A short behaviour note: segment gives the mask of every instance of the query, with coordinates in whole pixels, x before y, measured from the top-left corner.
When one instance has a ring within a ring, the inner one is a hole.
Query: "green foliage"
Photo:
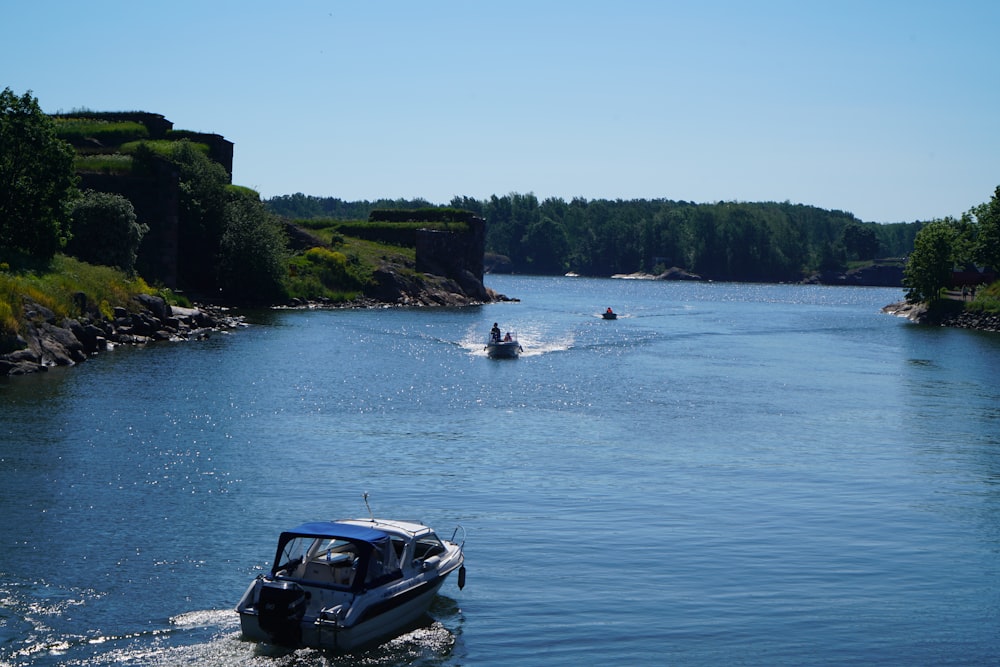
[[[977,290],[973,301],[965,306],[970,310],[995,314],[1000,314],[1000,282],[999,282]]]
[[[221,240],[226,228],[227,207],[230,196],[228,192],[229,177],[224,168],[212,160],[190,141],[171,142],[171,159],[179,166],[179,222],[180,232],[179,255],[179,280],[184,287],[197,290],[218,288],[215,266],[219,258]]]
[[[336,301],[345,301],[355,298],[363,287],[366,280],[360,277],[363,272],[356,254],[352,260],[345,253],[322,247],[312,247],[301,255],[292,259],[289,264],[289,296],[305,299],[327,298]]]
[[[285,249],[288,244],[279,222],[254,195],[233,192],[226,208],[225,229],[220,240],[219,263],[219,285],[227,299],[242,302],[270,304],[282,298],[285,293],[284,281],[286,273]]]
[[[285,195],[272,198],[266,201],[267,208],[278,215],[294,219],[325,218],[344,220],[367,220],[373,210],[382,209],[386,210],[403,209],[409,210],[430,207],[430,203],[423,199],[406,200],[402,199],[391,200],[383,199],[372,201],[367,200],[348,202],[337,198],[308,196],[301,193]]]
[[[370,212],[368,219],[372,222],[387,222],[404,223],[408,222],[429,223],[433,222],[442,223],[468,223],[474,215],[469,211],[444,207],[425,207],[418,209],[377,209]]]
[[[870,229],[882,244],[881,226],[861,223],[848,213],[786,203],[751,203],[725,202],[702,204],[664,200],[597,200],[549,198],[541,202],[533,195],[514,194],[479,203],[467,198],[452,200],[452,206],[462,206],[487,219],[487,251],[509,257],[515,272],[562,273],[565,269],[588,275],[606,275],[677,266],[713,279],[764,281],[798,281],[805,273],[819,269],[843,269],[848,258],[844,245],[844,228],[856,224],[866,238]],[[905,253],[910,249],[886,244],[885,251]],[[871,252],[859,245],[854,249],[867,253]]]
[[[929,223],[918,232],[914,241],[914,248],[904,271],[904,285],[908,287],[907,299],[911,301],[934,301],[938,298],[942,289],[952,285],[955,269],[966,273],[984,268],[995,270],[1000,262],[1000,187],[997,187],[989,202],[973,207],[959,219],[947,218]],[[987,290],[979,290],[975,301],[968,306],[972,309],[994,311],[998,286],[994,286]]]
[[[103,146],[116,146],[126,142],[142,140],[149,137],[149,131],[144,124],[133,121],[115,121],[86,117],[56,117],[55,120],[57,136],[73,145],[83,147],[96,145]]]
[[[105,317],[110,317],[114,307],[130,307],[134,296],[140,293],[155,293],[141,278],[131,279],[119,270],[104,266],[95,266],[64,255],[55,255],[44,271],[0,271],[0,337],[13,336],[23,330],[24,322],[23,301],[27,298],[50,309],[59,317],[81,317],[79,294],[85,294],[86,302],[99,309]]]
[[[974,208],[971,212],[977,221],[977,231],[972,250],[973,258],[981,265],[1000,270],[1000,185],[995,190],[990,201]]]
[[[19,98],[7,87],[0,94],[0,253],[21,252],[44,259],[52,257],[65,241],[68,205],[76,191],[76,177],[73,170],[74,153],[70,145],[57,137],[53,120],[44,114],[29,91]]]
[[[949,285],[955,260],[953,252],[953,246],[956,235],[954,220],[947,219],[933,222],[924,227],[915,239],[915,246],[904,270],[904,285],[908,288],[907,299],[912,302],[936,300],[945,286]]]
[[[168,140],[145,140],[143,141],[135,141],[122,144],[119,149],[121,153],[130,154],[134,154],[142,150],[147,150],[161,157],[169,159],[178,160],[177,151],[182,150],[182,152],[193,149],[207,158],[210,151],[209,147],[205,144],[192,142],[185,140],[180,142]],[[187,146],[184,149],[178,149],[181,144]]]
[[[842,243],[849,257],[861,260],[870,260],[878,257],[879,247],[879,241],[873,225],[866,225],[851,222],[844,227],[842,235]]]
[[[587,275],[605,275],[678,266],[714,279],[773,281],[796,281],[813,270],[844,270],[849,260],[870,260],[878,253],[899,258],[909,253],[922,223],[873,224],[861,222],[849,213],[784,202],[699,204],[667,200],[598,200],[549,198],[541,202],[535,195],[514,193],[483,200],[455,196],[446,208],[429,209],[446,218],[452,210],[462,216],[475,215],[487,220],[486,251],[509,258],[512,271],[530,273],[561,273],[568,269]],[[268,200],[267,205],[273,211],[299,219],[313,219],[316,225],[305,225],[321,234],[332,228],[334,220],[357,220],[365,216],[409,220],[415,217],[414,207],[400,201],[372,206],[370,202],[345,202],[339,199],[310,197],[300,193]],[[377,230],[346,222],[336,229],[339,233],[383,239]]]
[[[565,261],[569,248],[569,241],[566,235],[564,228],[557,224],[548,216],[528,228],[524,237],[524,244],[531,254],[526,258],[534,273],[548,274],[553,273],[565,273],[567,268]]]
[[[74,168],[77,173],[94,173],[123,175],[131,173],[133,169],[133,156],[115,153],[113,154],[102,154],[78,155],[74,161]]]
[[[259,193],[255,190],[249,187],[229,184],[226,189],[230,196],[243,197],[248,197],[257,200],[261,199]]]
[[[143,237],[148,230],[148,226],[138,222],[132,203],[120,195],[86,190],[80,199],[74,202],[71,215],[73,236],[66,249],[67,253],[87,262],[117,267],[129,274],[133,273],[138,249]]]

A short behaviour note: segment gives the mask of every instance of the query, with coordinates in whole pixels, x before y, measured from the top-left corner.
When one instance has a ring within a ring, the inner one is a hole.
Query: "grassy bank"
[[[965,306],[967,310],[989,314],[1000,314],[1000,281],[990,285],[977,291],[974,299]]]
[[[317,241],[327,245],[310,248],[290,259],[288,280],[286,285],[287,293],[290,298],[310,300],[323,298],[336,302],[349,302],[359,297],[371,282],[373,273],[381,266],[388,264],[400,272],[412,271],[416,261],[415,248],[370,241],[342,234],[338,225],[343,223],[327,224],[314,224],[301,225]]]
[[[130,278],[120,271],[109,267],[91,265],[63,255],[56,255],[46,268],[33,270],[13,270],[5,264],[0,264],[0,341],[9,340],[25,330],[24,301],[31,301],[50,310],[58,317],[81,317],[85,307],[94,306],[108,319],[113,318],[115,307],[133,308],[132,298],[141,293],[152,294],[160,293],[140,278]]]

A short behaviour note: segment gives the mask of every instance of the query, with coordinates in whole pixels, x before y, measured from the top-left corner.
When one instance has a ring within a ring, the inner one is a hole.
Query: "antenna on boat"
[[[369,504],[368,499],[369,494],[366,490],[363,494],[363,499],[369,514],[371,521],[374,522],[374,516]]]

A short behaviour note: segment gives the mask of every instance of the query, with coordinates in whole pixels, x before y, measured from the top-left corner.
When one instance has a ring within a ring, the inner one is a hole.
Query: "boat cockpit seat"
[[[307,564],[303,579],[323,583],[334,583],[331,567],[326,562],[312,561]]]
[[[318,583],[333,584],[341,586],[348,586],[352,583],[354,571],[350,561],[344,562],[329,563],[322,560],[308,562],[302,579],[309,581],[313,581]]]

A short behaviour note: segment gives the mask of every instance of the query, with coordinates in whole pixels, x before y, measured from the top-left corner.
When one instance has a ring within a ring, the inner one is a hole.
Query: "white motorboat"
[[[523,349],[519,343],[516,334],[512,332],[509,332],[502,338],[492,335],[484,348],[487,354],[490,358],[503,359],[517,358]]]
[[[240,617],[243,638],[296,648],[307,647],[337,651],[350,651],[397,635],[424,615],[448,575],[458,569],[458,587],[464,587],[464,530],[457,526],[450,540],[440,539],[430,527],[414,522],[370,518],[306,523],[280,534],[271,572],[258,576],[248,587],[236,609]],[[455,541],[460,529],[463,534],[461,543]]]

